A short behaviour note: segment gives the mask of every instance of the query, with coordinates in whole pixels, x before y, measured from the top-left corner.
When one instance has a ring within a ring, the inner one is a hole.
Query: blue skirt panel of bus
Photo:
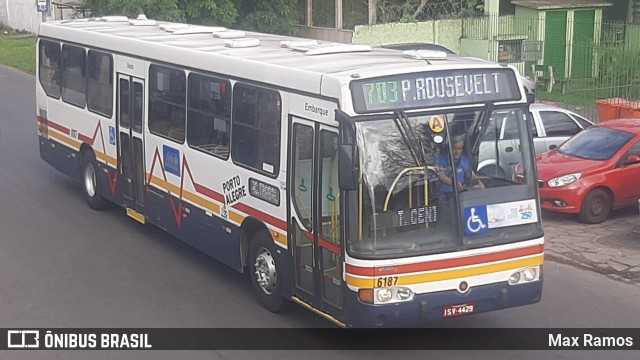
[[[80,161],[78,152],[58,142],[49,140],[39,135],[40,153],[40,157],[54,168],[64,174],[69,176],[74,179],[79,179],[80,173]]]
[[[181,220],[177,220],[174,209],[180,209],[181,200],[171,196],[163,190],[148,186],[145,197],[146,203],[143,209],[138,209],[146,216],[147,221],[163,229],[206,254],[238,271],[243,272],[240,250],[240,227],[216,216],[210,216],[202,209],[182,202]],[[80,180],[80,156],[78,152],[56,141],[47,139],[40,136],[40,157],[54,168],[66,175],[76,180]],[[98,173],[103,197],[120,206],[123,205],[123,190],[122,181],[117,170],[98,161]],[[287,270],[280,274],[282,295],[286,297],[292,296],[291,285],[291,276]],[[287,250],[275,252],[282,269],[290,269],[290,261]]]
[[[350,309],[346,321],[350,326],[358,328],[385,327],[401,326],[424,323],[434,320],[443,318],[443,306],[474,303],[474,314],[536,303],[541,299],[543,281],[541,280],[527,284],[509,285],[505,282],[496,284],[484,285],[470,288],[466,293],[462,294],[455,290],[416,295],[412,301],[400,303],[383,305],[376,305],[364,304],[359,301],[355,292],[347,291],[347,295],[345,309]]]
[[[147,218],[153,223],[208,255],[237,270],[242,271],[240,251],[240,228],[216,216],[208,216],[203,209],[187,204],[159,189],[150,188],[148,192]]]
[[[217,260],[230,266],[238,271],[242,271],[240,251],[240,227],[215,216],[207,216],[204,210],[186,203],[182,202],[182,210],[181,219],[177,220],[173,210],[179,208],[181,201],[177,198],[170,196],[161,189],[153,189],[147,192],[147,202],[145,211],[141,211],[147,218],[149,222],[160,227]],[[56,141],[39,137],[41,158],[57,170],[76,180],[80,180],[80,153]],[[115,179],[117,170],[98,162],[98,175],[100,179],[102,194],[105,198],[117,204],[122,206],[123,192],[122,179]],[[183,210],[189,208],[188,213]]]

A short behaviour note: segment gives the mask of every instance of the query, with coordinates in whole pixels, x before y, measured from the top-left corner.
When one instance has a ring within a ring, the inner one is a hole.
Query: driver
[[[456,171],[457,185],[458,190],[481,189],[485,188],[484,184],[476,176],[471,170],[469,160],[467,156],[462,154],[465,139],[464,135],[457,135],[452,140],[452,148]],[[449,156],[446,154],[440,154],[438,157],[438,167],[442,169],[438,174],[439,179],[443,184],[441,187],[441,192],[445,194],[451,194],[453,191],[453,172]]]

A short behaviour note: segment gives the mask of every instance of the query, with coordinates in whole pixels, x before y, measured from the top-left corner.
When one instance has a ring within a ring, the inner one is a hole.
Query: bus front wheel
[[[262,306],[272,312],[279,312],[284,311],[287,305],[287,301],[281,294],[282,281],[278,278],[283,271],[280,266],[277,254],[275,252],[273,242],[267,233],[263,232],[259,232],[254,235],[250,244],[250,252],[251,256],[250,269],[250,274],[254,291],[258,300]]]
[[[92,152],[88,151],[83,156],[81,160],[81,179],[84,192],[85,198],[89,207],[95,210],[99,210],[106,207],[106,201],[102,196],[101,178],[99,175],[97,163]]]

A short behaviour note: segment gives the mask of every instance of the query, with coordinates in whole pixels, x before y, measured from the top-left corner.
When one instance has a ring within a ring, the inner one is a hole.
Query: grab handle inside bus
[[[357,189],[360,182],[360,169],[359,152],[358,147],[354,144],[343,144],[340,146],[339,163],[339,185],[342,190],[352,191]]]

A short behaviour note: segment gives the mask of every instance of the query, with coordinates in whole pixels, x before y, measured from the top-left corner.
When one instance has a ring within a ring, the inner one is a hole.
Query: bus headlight
[[[538,265],[534,267],[526,268],[515,272],[509,277],[508,282],[511,285],[526,283],[539,280],[540,278],[540,269]]]
[[[376,298],[377,302],[381,303],[385,303],[390,301],[392,298],[393,293],[392,293],[391,289],[386,288],[382,288],[377,290],[376,294]]]
[[[368,289],[364,288],[358,290],[358,297],[361,302],[372,304],[386,304],[410,301],[414,299],[415,294],[410,288],[402,287],[391,287],[387,288]]]
[[[409,300],[412,298],[413,294],[412,290],[408,288],[398,288],[396,293],[397,295],[398,300],[403,301]]]

